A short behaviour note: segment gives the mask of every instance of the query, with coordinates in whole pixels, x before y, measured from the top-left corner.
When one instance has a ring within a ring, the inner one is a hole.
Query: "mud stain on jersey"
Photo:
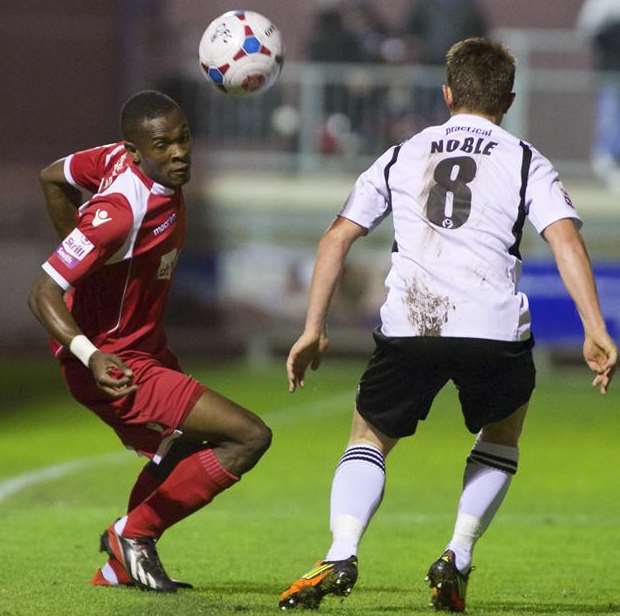
[[[441,335],[444,326],[448,320],[449,312],[455,309],[455,305],[451,302],[449,297],[434,294],[420,281],[414,279],[407,288],[405,296],[402,300],[408,311],[408,318],[411,324],[418,332],[418,336],[426,336],[437,337]]]

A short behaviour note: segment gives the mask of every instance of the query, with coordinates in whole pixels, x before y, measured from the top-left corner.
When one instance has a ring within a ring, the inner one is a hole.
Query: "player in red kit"
[[[270,445],[271,432],[260,418],[183,373],[168,346],[162,323],[175,266],[184,242],[186,226],[182,187],[191,177],[191,136],[186,117],[176,102],[158,91],[143,91],[126,101],[121,114],[123,141],[79,152],[51,164],[40,176],[50,215],[62,242],[46,262],[30,296],[30,308],[52,336],[54,352],[73,397],[113,428],[123,443],[150,458],[131,491],[127,513],[101,535],[101,547],[110,557],[105,566],[97,571],[93,583],[100,585],[134,584],[146,590],[173,592],[185,584],[173,581],[164,570],[154,546],[166,529],[205,505],[253,467]],[[81,189],[93,193],[92,198],[79,207]]]

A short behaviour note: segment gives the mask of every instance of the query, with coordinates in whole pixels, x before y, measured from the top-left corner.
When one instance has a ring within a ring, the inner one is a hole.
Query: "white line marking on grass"
[[[314,400],[297,405],[292,405],[279,409],[271,411],[262,415],[262,419],[277,425],[292,423],[296,422],[301,418],[307,419],[322,418],[332,415],[338,415],[344,412],[352,412],[354,405],[355,395],[353,391],[346,391],[326,398]],[[335,411],[332,407],[334,406],[339,406]]]
[[[82,458],[63,463],[51,465],[20,474],[0,482],[0,501],[4,500],[9,497],[32,485],[60,478],[75,472],[80,471],[92,466],[96,466],[110,462],[115,463],[127,458],[127,452],[114,452],[95,457]]]
[[[61,478],[67,475],[81,471],[87,468],[108,463],[117,463],[129,458],[127,452],[114,452],[95,457],[80,458],[68,462],[47,466],[20,474],[0,482],[0,502],[30,486]],[[352,392],[345,392],[330,397],[298,405],[293,405],[266,413],[263,418],[278,425],[297,422],[300,418],[317,418],[352,410],[354,396]],[[334,404],[340,407],[335,411],[330,409]],[[352,403],[347,405],[347,401]]]

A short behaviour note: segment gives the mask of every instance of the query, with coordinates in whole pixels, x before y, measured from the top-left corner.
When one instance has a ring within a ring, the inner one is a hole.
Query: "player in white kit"
[[[387,151],[358,179],[345,206],[319,243],[304,332],[290,351],[287,366],[290,392],[303,385],[306,367],[316,368],[327,345],[326,322],[329,304],[350,246],[392,213],[395,235],[390,272],[386,280],[387,298],[381,309],[381,325],[374,333],[376,348],[360,381],[349,443],[338,465],[332,484],[330,525],[334,540],[324,560],[295,582],[280,596],[280,608],[317,607],[325,594],[348,596],[357,578],[357,547],[362,535],[383,497],[386,456],[401,437],[413,435],[418,421],[426,418],[436,393],[450,380],[456,384],[467,428],[477,436],[467,461],[453,537],[427,574],[436,610],[463,611],[474,545],[490,523],[506,493],[518,464],[518,442],[535,379],[528,298],[518,290],[521,262],[519,246],[526,217],[549,244],[565,284],[578,309],[584,328],[584,359],[595,374],[593,385],[606,393],[616,365],[617,349],[605,329],[588,256],[579,231],[581,222],[551,163],[530,145],[499,127],[513,100],[515,60],[502,45],[482,39],[468,39],[453,46],[447,55],[447,82],[442,91],[452,117],[443,125],[431,127]]]

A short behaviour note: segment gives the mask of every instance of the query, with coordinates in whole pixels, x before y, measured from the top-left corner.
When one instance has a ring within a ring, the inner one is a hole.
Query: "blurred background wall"
[[[147,87],[158,87],[179,99],[192,121],[196,138],[196,171],[187,192],[194,216],[188,246],[180,265],[169,321],[175,346],[199,353],[243,353],[256,358],[285,349],[302,320],[315,242],[339,208],[356,176],[385,148],[430,123],[445,120],[445,111],[435,100],[444,72],[430,64],[413,16],[427,0],[284,2],[280,0],[246,0],[242,7],[269,15],[284,33],[288,57],[279,84],[260,97],[234,101],[211,88],[200,74],[196,56],[199,37],[209,21],[232,6],[222,0],[147,0],[92,2],[66,0],[58,4],[32,0],[11,3],[0,0],[0,50],[3,61],[3,80],[0,180],[2,184],[0,242],[2,281],[0,354],[45,354],[45,337],[26,307],[26,296],[40,265],[55,244],[36,179],[40,169],[53,160],[75,150],[118,139],[118,109],[129,94]],[[480,0],[476,5],[489,33],[507,43],[518,58],[517,102],[505,126],[534,143],[557,164],[576,205],[586,219],[585,232],[601,277],[604,309],[613,332],[620,314],[617,171],[614,160],[593,160],[601,76],[590,38],[576,29],[583,0],[516,1],[512,0]],[[375,322],[391,243],[391,223],[387,222],[355,251],[334,308],[341,339],[335,347],[352,352],[366,348],[369,336],[361,333]],[[579,336],[578,320],[565,296],[543,242],[531,234],[526,237],[526,257],[532,261],[523,283],[532,295],[542,341],[550,348],[576,350]],[[321,41],[342,42],[350,37],[356,52],[349,58],[335,47],[346,67],[321,56]],[[458,13],[459,0],[437,0],[448,28]],[[322,17],[339,14],[341,34],[325,37]]]

